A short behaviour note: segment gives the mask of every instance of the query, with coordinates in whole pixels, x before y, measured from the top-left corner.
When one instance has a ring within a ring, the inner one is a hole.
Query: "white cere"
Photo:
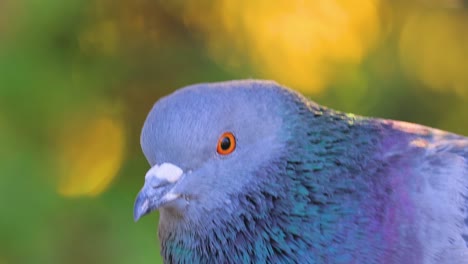
[[[179,167],[173,164],[169,163],[162,163],[161,165],[157,165],[157,164],[154,166],[146,173],[145,178],[147,180],[152,177],[155,177],[159,179],[165,180],[171,183],[173,183],[177,181],[183,174],[183,170]]]

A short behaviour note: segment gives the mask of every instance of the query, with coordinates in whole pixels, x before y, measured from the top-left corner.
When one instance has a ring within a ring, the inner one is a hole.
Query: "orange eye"
[[[235,150],[236,146],[236,140],[234,136],[231,132],[226,132],[219,138],[217,146],[217,152],[222,155],[227,155],[231,153]]]

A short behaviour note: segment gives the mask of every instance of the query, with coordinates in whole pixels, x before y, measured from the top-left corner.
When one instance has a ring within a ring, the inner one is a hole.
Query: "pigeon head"
[[[193,218],[200,218],[214,210],[228,207],[242,190],[257,180],[255,172],[286,144],[287,135],[282,135],[281,127],[284,121],[279,113],[283,112],[284,93],[289,93],[274,82],[258,81],[235,81],[222,83],[202,84],[185,87],[161,99],[156,103],[146,119],[141,136],[141,147],[151,167],[145,177],[145,182],[135,202],[134,215],[135,220],[155,210],[181,217],[188,215]]]

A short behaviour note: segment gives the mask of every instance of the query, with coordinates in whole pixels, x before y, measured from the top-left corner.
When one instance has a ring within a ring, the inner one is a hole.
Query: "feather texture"
[[[151,165],[169,162],[179,165],[186,172],[170,191],[180,194],[181,199],[151,209],[160,209],[159,236],[162,254],[166,263],[411,263],[468,263],[468,138],[419,125],[396,121],[361,117],[332,110],[314,103],[300,95],[273,82],[247,80],[243,81],[196,85],[185,88],[163,99],[155,105],[146,122],[142,134],[142,147]],[[227,130],[235,133],[239,148],[229,157],[220,157],[215,150],[217,136]]]

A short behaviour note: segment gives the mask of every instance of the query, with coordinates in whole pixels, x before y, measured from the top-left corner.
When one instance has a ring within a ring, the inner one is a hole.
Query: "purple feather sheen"
[[[136,219],[154,210],[160,210],[159,235],[162,255],[167,263],[344,263],[397,264],[468,263],[468,138],[418,125],[403,122],[356,116],[335,111],[312,102],[295,92],[273,82],[246,80],[188,86],[157,102],[146,120],[141,137],[143,151],[152,168],[167,162],[177,176],[162,173],[148,178],[136,201],[134,210]],[[224,132],[232,132],[238,142],[233,154],[221,156],[216,153],[217,140]]]

